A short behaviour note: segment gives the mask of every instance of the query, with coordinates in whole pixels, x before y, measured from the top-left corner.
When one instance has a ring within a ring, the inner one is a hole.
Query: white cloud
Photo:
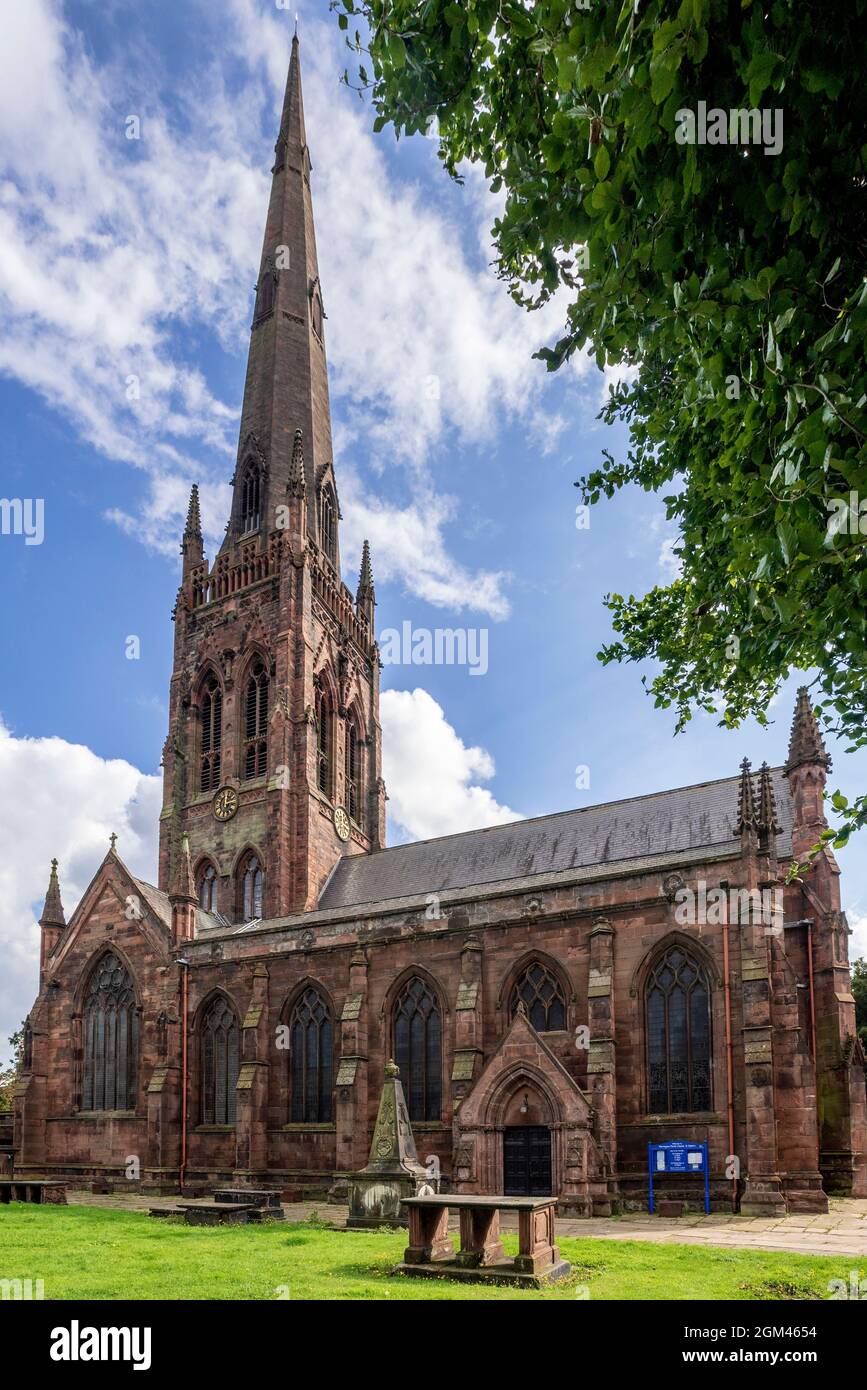
[[[0,780],[7,806],[15,807],[15,814],[0,818],[0,944],[4,965],[0,986],[0,1061],[7,1057],[6,1039],[31,1008],[38,990],[39,931],[36,922],[41,912],[52,856],[60,861],[62,897],[67,920],[108,849],[110,833],[118,833],[118,852],[133,873],[153,883],[156,863],[158,818],[161,804],[161,777],[144,774],[123,759],[103,760],[86,747],[57,738],[16,738],[0,719]]]
[[[851,963],[860,958],[867,958],[867,913],[858,912],[857,907],[847,907],[846,912],[848,922],[853,934],[849,940],[849,957]]]
[[[520,820],[520,814],[497,802],[489,790],[478,784],[494,776],[494,761],[482,747],[467,747],[446,719],[443,709],[424,689],[409,691],[385,691],[380,702],[383,731],[383,773],[388,793],[390,817],[407,838],[421,839]]]
[[[414,500],[403,507],[385,504],[365,493],[353,472],[345,472],[340,494],[344,520],[342,531],[343,553],[350,571],[366,537],[371,544],[375,583],[398,581],[406,592],[432,604],[459,612],[465,607],[482,612],[497,620],[507,617],[511,608],[502,588],[510,576],[507,571],[470,571],[456,561],[447,548],[443,530],[456,512],[453,501],[431,491],[418,491]]]
[[[679,542],[679,536],[670,536],[663,540],[660,547],[657,561],[661,582],[668,584],[678,578],[681,572],[682,564],[681,559],[675,552],[675,547]]]

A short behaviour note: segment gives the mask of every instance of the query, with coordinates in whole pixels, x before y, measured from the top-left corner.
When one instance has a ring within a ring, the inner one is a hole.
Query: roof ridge
[[[677,792],[693,791],[729,784],[739,784],[740,774],[685,785],[589,805],[585,807],[575,807],[562,810],[457,832],[415,840],[409,840],[367,852],[363,857],[367,861],[411,846],[417,846],[512,828],[521,825],[529,825],[566,816],[582,815],[591,812],[672,795]],[[770,774],[778,773],[782,776],[785,771],[785,764],[780,764],[769,767]],[[338,865],[345,861],[339,860]]]

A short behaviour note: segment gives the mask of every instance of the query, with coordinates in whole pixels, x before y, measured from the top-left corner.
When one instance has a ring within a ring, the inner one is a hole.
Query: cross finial
[[[116,845],[118,837],[116,833],[112,833],[110,836],[110,848],[111,852],[116,852]]]

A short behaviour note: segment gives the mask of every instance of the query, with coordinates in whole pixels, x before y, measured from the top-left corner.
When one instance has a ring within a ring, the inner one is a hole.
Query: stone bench
[[[564,1278],[572,1271],[569,1263],[561,1260],[555,1241],[555,1197],[479,1196],[446,1194],[420,1196],[403,1199],[402,1204],[408,1211],[410,1244],[405,1251],[403,1262],[392,1272],[413,1277],[436,1277],[505,1283],[535,1287]],[[519,1252],[514,1260],[506,1259],[500,1236],[500,1211],[517,1213]],[[449,1210],[457,1210],[460,1220],[460,1249],[456,1252],[448,1231]]]
[[[38,1204],[67,1204],[66,1190],[68,1183],[51,1180],[13,1180],[0,1180],[0,1204],[7,1204],[11,1202],[22,1202]]]

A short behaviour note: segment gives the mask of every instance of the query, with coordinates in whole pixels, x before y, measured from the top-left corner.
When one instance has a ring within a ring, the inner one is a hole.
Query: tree
[[[862,957],[855,961],[852,968],[852,992],[855,999],[856,1017],[856,1030],[864,1048],[867,1053],[867,959]]]
[[[13,1089],[20,1071],[23,1049],[25,1025],[22,1023],[21,1027],[9,1037],[8,1041],[13,1053],[13,1060],[6,1066],[0,1066],[0,1113],[8,1113],[12,1108],[12,1099]]]
[[[440,159],[455,179],[464,160],[478,161],[506,204],[494,227],[498,272],[518,302],[533,309],[564,288],[570,299],[563,338],[537,354],[555,371],[576,352],[590,350],[598,364],[632,369],[600,414],[629,426],[627,457],[603,456],[576,485],[592,504],[632,482],[663,495],[668,518],[678,526],[679,575],[642,596],[607,595],[616,638],[599,653],[601,661],[654,661],[649,689],[658,707],[673,708],[679,731],[698,709],[713,712],[730,728],[752,715],[764,724],[770,699],[793,669],[814,672],[814,699],[823,727],[857,747],[867,744],[867,455],[867,282],[864,277],[867,84],[863,83],[867,0],[833,0],[816,7],[785,0],[639,0],[537,0],[531,7],[514,0],[333,0],[342,28],[360,16],[368,32],[347,40],[359,53],[358,82],[376,107],[375,128],[410,134],[438,123]],[[838,793],[839,845],[867,816],[867,796],[850,805]]]

